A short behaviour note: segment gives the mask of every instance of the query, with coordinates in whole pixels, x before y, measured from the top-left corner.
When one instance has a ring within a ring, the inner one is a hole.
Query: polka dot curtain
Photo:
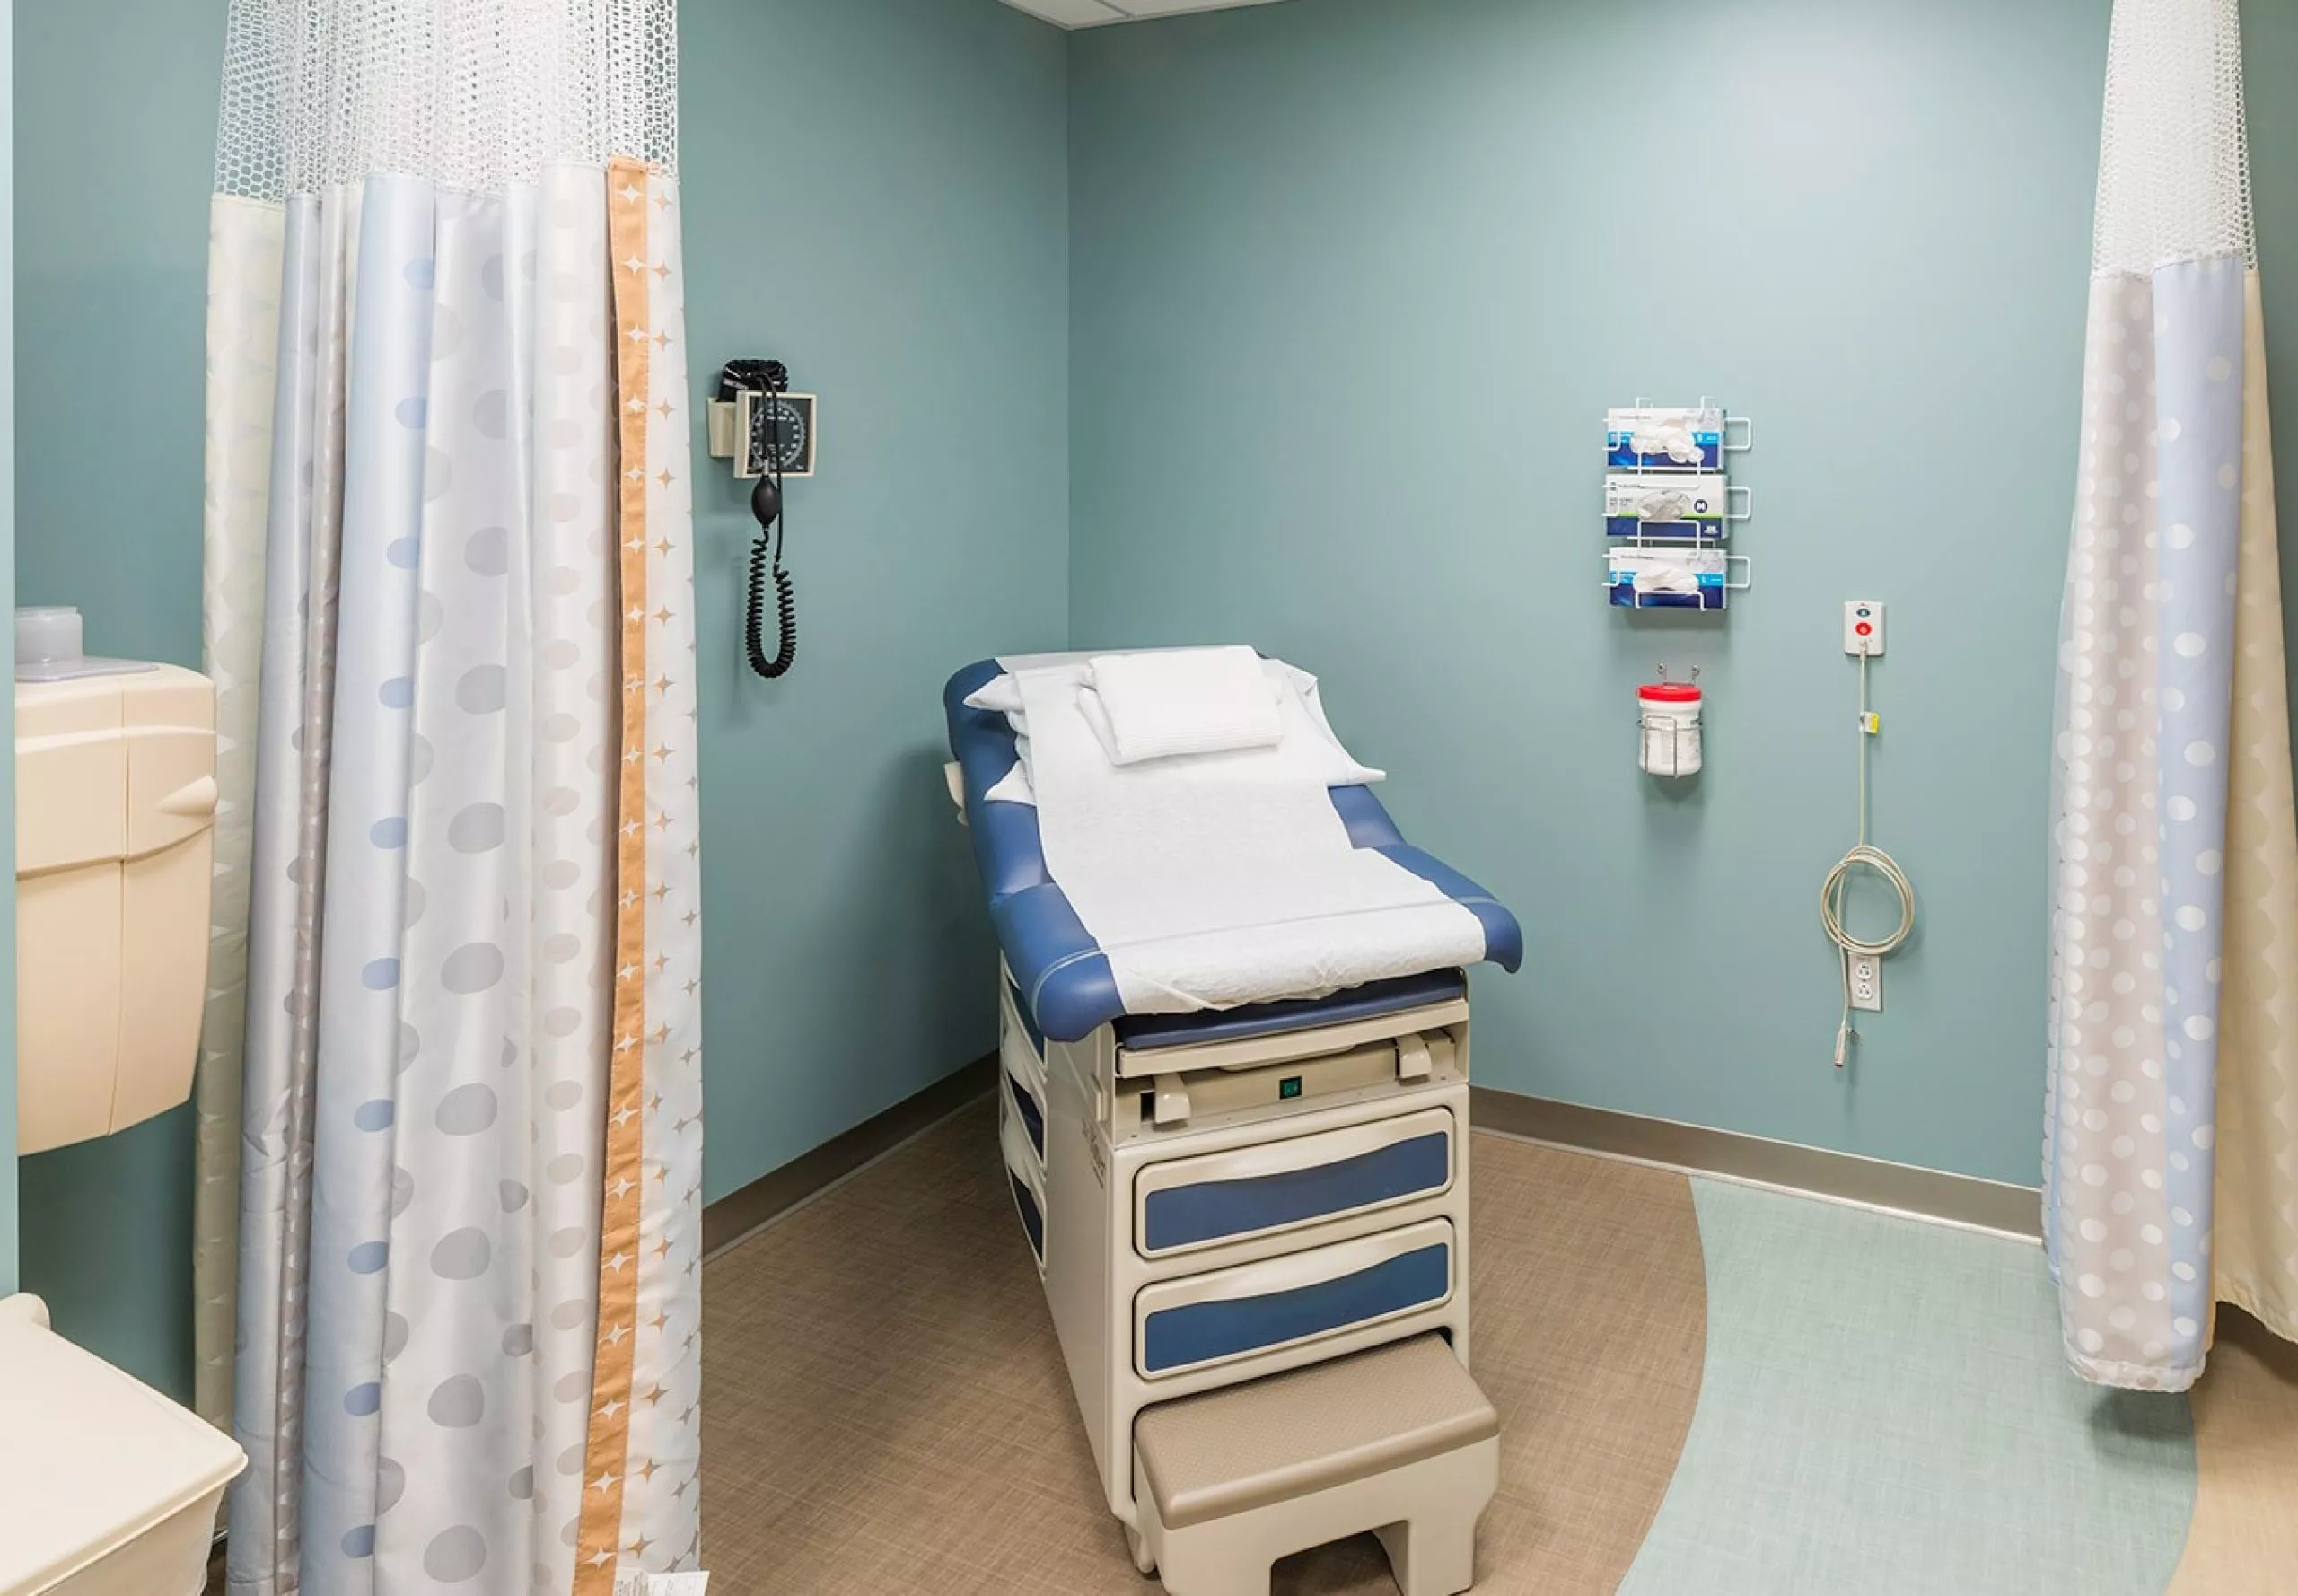
[[[225,816],[201,1093],[200,1399],[251,1454],[230,1505],[230,1589],[253,1596],[390,1596],[401,1591],[609,1596],[618,1568],[698,1568],[699,925],[689,441],[668,0],[242,0],[235,4],[211,235],[206,596],[208,664],[218,683]]]
[[[2239,26],[2234,0],[2117,0],[2112,28],[2086,355],[2078,487],[2063,614],[2055,743],[2049,1089],[2044,1154],[2046,1231],[2071,1363],[2088,1380],[2142,1389],[2185,1389],[2204,1369],[2217,1302],[2239,1302],[2286,1337],[2298,1332],[2298,864],[2261,326],[2243,128]]]

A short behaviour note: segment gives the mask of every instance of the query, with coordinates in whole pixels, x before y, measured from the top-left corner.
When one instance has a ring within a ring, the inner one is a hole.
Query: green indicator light
[[[1299,1076],[1283,1078],[1279,1084],[1280,1100],[1292,1100],[1300,1098],[1302,1093],[1302,1078]]]

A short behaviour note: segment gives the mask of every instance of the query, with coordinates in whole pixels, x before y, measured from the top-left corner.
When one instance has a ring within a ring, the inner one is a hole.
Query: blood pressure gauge
[[[746,390],[738,394],[738,434],[747,442],[742,459],[737,463],[737,477],[748,478],[768,474],[776,465],[783,478],[806,478],[813,475],[816,438],[816,398],[811,394],[772,393]]]

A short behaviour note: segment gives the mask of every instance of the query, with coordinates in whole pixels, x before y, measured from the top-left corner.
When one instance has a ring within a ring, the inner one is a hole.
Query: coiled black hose
[[[794,590],[792,578],[782,564],[779,464],[773,474],[760,478],[752,495],[752,512],[761,525],[751,553],[748,587],[745,637],[750,666],[759,677],[773,680],[787,673],[794,664],[797,646]],[[769,660],[763,647],[763,627],[767,588],[770,580],[776,590],[779,627],[777,653]]]
[[[745,642],[750,666],[759,677],[772,680],[787,673],[794,662],[797,644],[794,583],[781,562],[784,523],[783,468],[778,433],[767,412],[768,445],[762,473],[752,493],[751,510],[760,530],[751,553],[747,592]],[[721,374],[721,398],[730,401],[745,388],[760,395],[762,404],[769,405],[787,389],[788,373],[783,363],[770,360],[740,360],[727,363]],[[769,660],[763,644],[767,590],[769,581],[776,591],[778,651]]]

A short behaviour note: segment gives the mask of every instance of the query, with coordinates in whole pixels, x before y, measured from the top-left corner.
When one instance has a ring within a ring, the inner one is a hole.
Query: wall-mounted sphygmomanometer
[[[755,479],[750,506],[760,529],[751,552],[745,615],[745,644],[748,661],[757,675],[771,680],[787,673],[795,659],[794,585],[782,561],[786,524],[784,482],[813,476],[818,434],[817,398],[788,391],[788,368],[779,361],[746,359],[728,362],[721,372],[719,398],[708,407],[709,453],[732,460],[737,479]],[[769,584],[775,589],[778,622],[777,650],[769,657],[764,642],[766,596]]]

